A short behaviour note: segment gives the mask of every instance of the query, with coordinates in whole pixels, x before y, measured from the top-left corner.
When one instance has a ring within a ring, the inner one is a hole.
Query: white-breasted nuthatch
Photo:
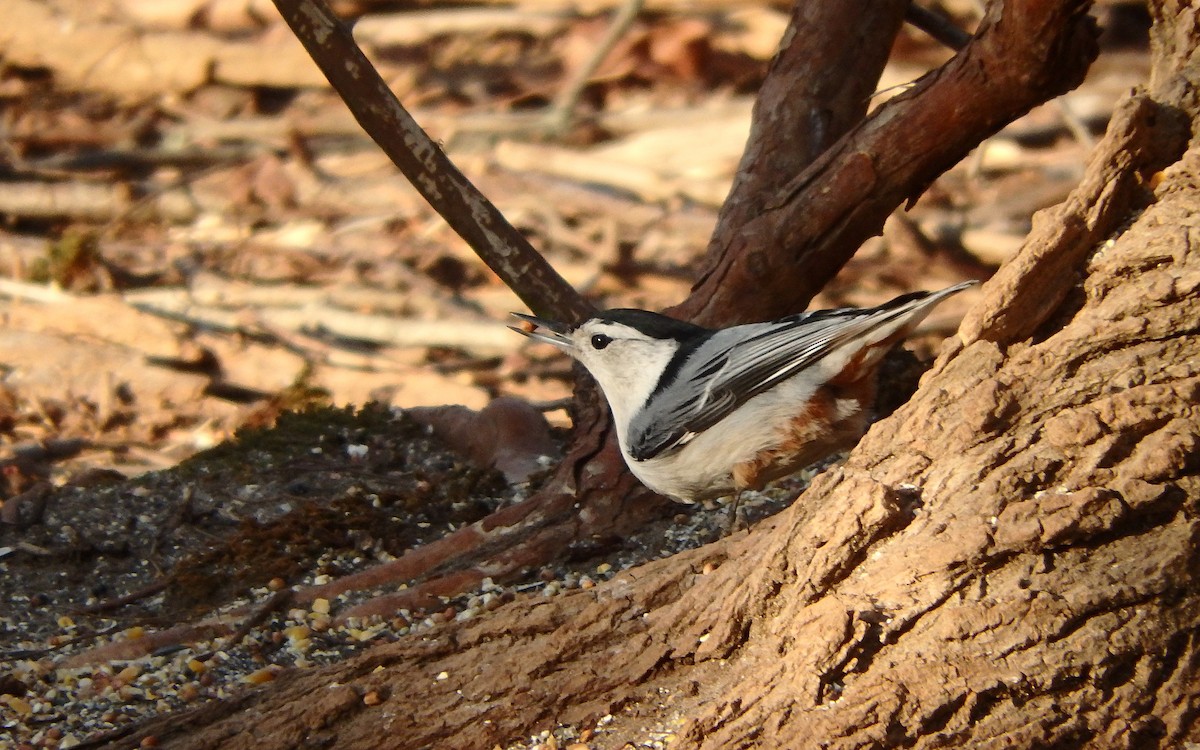
[[[937,303],[977,282],[965,282],[934,292],[911,292],[874,308],[844,308],[806,312],[773,321],[712,330],[644,310],[608,309],[574,327],[517,313],[531,328],[512,327],[515,331],[563,349],[579,361],[598,382],[611,408],[621,450],[629,468],[650,489],[685,503],[761,487],[771,481],[853,445],[868,428],[879,366],[889,348],[911,333]]]

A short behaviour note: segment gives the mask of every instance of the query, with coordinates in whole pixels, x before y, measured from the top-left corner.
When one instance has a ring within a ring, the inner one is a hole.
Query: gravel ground
[[[435,629],[447,622],[481,616],[516,597],[549,596],[597,585],[626,568],[710,542],[728,529],[728,510],[716,502],[688,507],[589,559],[550,566],[501,585],[486,578],[477,589],[422,611],[401,610],[389,618],[335,620],[337,613],[377,595],[397,591],[401,583],[290,607],[287,594],[392,560],[402,552],[523,498],[529,488],[509,486],[497,472],[472,468],[401,412],[368,408],[361,411],[329,410],[285,417],[275,429],[245,433],[236,444],[216,448],[171,470],[96,487],[67,487],[51,492],[25,525],[0,528],[0,594],[11,604],[0,620],[0,724],[16,748],[61,748],[97,745],[129,733],[150,717],[233,695],[274,680],[280,672],[332,663],[376,644]],[[781,509],[811,475],[809,471],[763,493],[746,493],[740,505],[743,522],[752,523]],[[582,747],[603,725],[585,730],[563,727],[513,747]],[[172,626],[203,621],[225,623],[221,636],[169,637]],[[98,662],[85,656],[96,648],[119,656],[126,650],[150,653]],[[647,739],[647,747],[662,747],[666,732]]]

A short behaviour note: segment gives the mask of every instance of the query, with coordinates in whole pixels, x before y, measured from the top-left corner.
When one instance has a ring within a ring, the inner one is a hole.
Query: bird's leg
[[[742,489],[738,489],[734,494],[730,507],[724,536],[732,534],[736,530],[738,522],[738,512],[743,491]]]

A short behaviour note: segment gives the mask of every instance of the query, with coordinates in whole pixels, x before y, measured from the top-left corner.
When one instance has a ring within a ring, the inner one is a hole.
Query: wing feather
[[[804,313],[770,323],[753,324],[720,330],[682,365],[669,387],[661,388],[634,419],[630,427],[629,451],[636,460],[647,460],[681,446],[722,420],[745,402],[811,366],[835,350],[856,341],[869,341],[871,332],[894,323],[893,330],[908,322],[914,324],[937,302],[969,285],[963,284],[932,293],[916,293],[903,296],[881,306],[868,309],[848,308]]]

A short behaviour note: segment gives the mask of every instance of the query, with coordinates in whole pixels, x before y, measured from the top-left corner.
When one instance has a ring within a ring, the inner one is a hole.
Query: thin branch
[[[167,576],[127,593],[114,598],[79,607],[73,610],[76,614],[97,614],[117,609],[159,593],[164,590],[171,584],[173,576]]]
[[[278,10],[363,128],[442,217],[498,276],[538,315],[573,321],[586,317],[593,308],[545,261],[482,193],[470,183],[408,113],[355,42],[348,28],[335,16],[323,0],[274,0]]]
[[[947,47],[956,51],[964,48],[971,38],[970,34],[954,25],[950,19],[938,12],[913,4],[907,10],[905,20],[911,25],[923,31],[935,40]]]
[[[590,58],[577,70],[571,76],[555,99],[551,108],[546,114],[545,124],[551,133],[560,134],[566,131],[571,124],[575,108],[592,75],[626,33],[637,18],[645,0],[624,0],[623,4],[618,8],[604,36],[596,45]]]

